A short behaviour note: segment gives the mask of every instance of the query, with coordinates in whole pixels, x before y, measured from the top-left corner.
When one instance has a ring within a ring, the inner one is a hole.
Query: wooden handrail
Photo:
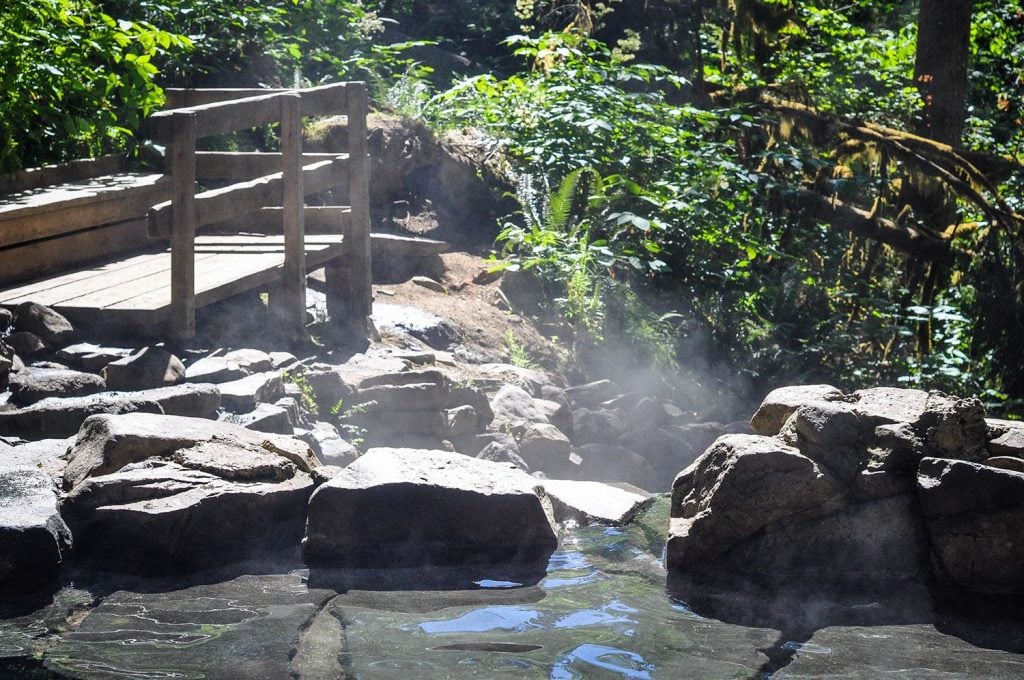
[[[343,82],[329,84],[298,90],[290,90],[286,88],[215,88],[201,89],[169,88],[165,89],[169,110],[184,108],[191,108],[218,103],[236,101],[242,99],[277,94],[292,91],[299,91],[302,97],[303,116],[319,116],[334,112],[348,111],[347,93],[355,83]]]

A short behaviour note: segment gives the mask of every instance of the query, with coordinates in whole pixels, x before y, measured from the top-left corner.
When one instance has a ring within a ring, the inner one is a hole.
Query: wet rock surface
[[[59,567],[71,548],[71,535],[58,510],[58,498],[53,480],[45,471],[25,465],[6,466],[0,459],[0,592],[23,592],[55,578]]]

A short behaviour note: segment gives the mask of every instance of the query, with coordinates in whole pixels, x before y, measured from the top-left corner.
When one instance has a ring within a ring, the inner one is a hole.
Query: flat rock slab
[[[70,397],[85,396],[104,391],[107,386],[103,378],[95,374],[65,369],[27,367],[9,376],[9,386],[14,402],[20,405],[28,405],[49,397]]]
[[[289,461],[302,471],[307,472],[318,464],[308,445],[290,437],[253,431],[237,425],[201,419],[136,413],[121,415],[101,415],[92,417],[85,422],[68,457],[68,464],[64,474],[64,487],[69,491],[88,477],[113,473],[127,465],[153,457],[169,457],[179,450],[204,442],[217,440],[242,447],[264,449]]]
[[[378,303],[373,306],[373,321],[380,332],[390,331],[408,335],[422,341],[432,348],[444,350],[459,342],[459,334],[450,322],[436,315],[413,306]]]
[[[281,482],[233,482],[216,475],[164,461],[152,460],[126,467],[112,474],[89,477],[65,498],[65,514],[76,541],[76,554],[116,572],[163,574],[194,571],[262,557],[296,548],[302,536],[306,506],[314,483],[308,474],[298,473]]]
[[[25,590],[54,578],[65,553],[71,546],[71,535],[59,512],[56,488],[51,477],[44,471],[31,467],[12,467],[0,470],[0,590]]]
[[[380,448],[372,449],[318,488],[311,499],[304,547],[307,561],[320,567],[415,567],[428,565],[526,563],[546,560],[558,543],[547,510],[535,488],[537,481],[510,466],[443,451]]]
[[[556,521],[574,520],[580,524],[598,523],[613,526],[620,526],[628,522],[643,508],[656,497],[638,488],[630,490],[599,482],[567,480],[543,480],[541,484],[552,503]]]
[[[205,582],[181,584],[179,578],[165,586],[136,593],[129,589],[113,591],[73,630],[54,640],[47,656],[48,668],[64,677],[99,679],[116,677],[224,680],[278,680],[291,677],[314,678],[345,677],[338,659],[334,658],[333,674],[295,676],[291,673],[297,638],[317,611],[319,600],[306,588],[300,573],[254,573],[239,576],[231,574]],[[344,640],[339,621],[335,632],[339,648]]]
[[[221,396],[221,406],[226,410],[236,413],[248,413],[255,409],[258,403],[272,403],[283,395],[283,385],[280,373],[271,371],[253,374],[234,381],[222,383],[218,385]]]
[[[988,444],[988,449],[992,456],[1009,456],[1024,458],[1024,422],[994,419],[986,419],[991,439]]]
[[[48,398],[22,409],[0,412],[0,435],[9,435],[32,439],[52,438],[73,436],[88,417],[100,414],[121,414],[137,412],[174,415],[201,418],[215,418],[220,400],[220,395],[215,385],[189,384],[128,393],[114,392],[105,392],[83,397],[61,398]]]
[[[41,470],[50,475],[52,479],[59,480],[62,476],[66,462],[63,457],[74,443],[74,438],[36,440],[9,447],[0,443],[0,469],[16,467],[29,467]]]
[[[143,390],[174,385],[185,381],[185,368],[180,359],[162,347],[153,346],[143,348],[127,357],[109,363],[103,370],[103,375],[111,389],[120,390]]]
[[[59,351],[57,356],[60,361],[72,367],[85,371],[98,373],[110,363],[130,356],[135,350],[130,348],[102,346],[90,343],[78,343],[64,348]]]
[[[222,356],[212,356],[203,358],[189,365],[186,369],[186,382],[211,383],[221,383],[234,381],[245,377],[249,374],[235,362],[227,359]]]

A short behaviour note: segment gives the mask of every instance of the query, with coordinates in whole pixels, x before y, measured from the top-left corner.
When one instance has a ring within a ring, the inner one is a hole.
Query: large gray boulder
[[[27,405],[49,397],[73,397],[93,394],[106,390],[106,384],[103,378],[94,374],[65,369],[39,368],[30,366],[14,374],[9,381],[9,388],[14,402],[20,405]]]
[[[548,411],[535,401],[531,394],[519,386],[507,384],[501,387],[491,399],[490,404],[496,423],[520,424],[525,422],[538,423],[550,423],[548,416]]]
[[[34,334],[49,346],[54,348],[66,346],[73,340],[75,333],[73,326],[66,318],[49,307],[33,302],[25,302],[18,305],[14,311],[13,328],[16,332],[25,332]]]
[[[34,467],[17,466],[13,467],[0,467],[0,590],[21,592],[53,580],[71,544],[71,535],[59,513],[57,492],[52,479],[43,471]]]
[[[531,477],[510,466],[443,451],[380,448],[372,449],[317,489],[310,501],[304,549],[307,561],[321,567],[402,567],[450,564],[532,563],[545,560],[558,545],[550,517]]]
[[[133,464],[112,473],[91,477],[78,484],[65,498],[65,514],[76,541],[76,554],[111,571],[154,574],[187,572],[259,558],[297,548],[302,536],[306,506],[314,485],[309,475],[271,456],[221,442],[213,445],[224,449],[214,457],[183,454],[177,457],[185,463],[205,462],[210,472],[159,459]]]
[[[766,527],[784,521],[805,520],[826,515],[847,506],[845,489],[841,483],[796,449],[769,437],[736,434],[720,437],[705,454],[676,478],[672,491],[670,534],[667,547],[667,564],[670,569],[691,569],[709,565]]]
[[[109,363],[103,370],[103,375],[109,388],[113,390],[132,391],[164,387],[179,384],[185,380],[186,370],[180,359],[163,347],[154,346],[143,348],[127,357]]]
[[[308,445],[291,437],[253,431],[237,425],[201,419],[140,413],[119,415],[99,415],[91,417],[84,422],[69,454],[63,480],[65,490],[71,490],[89,477],[110,474],[130,464],[140,462],[148,458],[169,458],[181,449],[192,447],[201,442],[215,441],[230,444],[240,449],[269,452],[284,458],[306,473],[319,465]]]
[[[100,414],[121,414],[138,412],[204,418],[216,418],[220,395],[215,385],[185,384],[169,387],[133,392],[105,392],[82,397],[60,398],[47,398],[24,408],[0,412],[0,435],[18,436],[27,439],[60,438],[74,435],[88,417]]]
[[[1024,473],[1006,470],[964,461],[928,458],[921,461],[917,479],[920,501],[930,536],[936,563],[940,573],[965,589],[986,593],[1024,593]]]

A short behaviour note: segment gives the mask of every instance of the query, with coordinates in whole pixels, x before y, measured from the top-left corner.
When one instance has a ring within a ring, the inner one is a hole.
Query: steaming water
[[[1024,677],[1024,655],[970,644],[971,634],[942,632],[927,615],[873,601],[829,603],[779,599],[779,609],[795,607],[793,612],[770,611],[775,603],[746,604],[722,592],[720,600],[732,602],[720,619],[707,614],[714,609],[666,594],[660,555],[668,503],[661,501],[626,530],[581,527],[566,535],[539,582],[524,584],[505,574],[473,575],[473,582],[442,590],[433,577],[423,583],[365,573],[359,585],[339,591],[298,565],[268,567],[261,573],[208,575],[192,582],[133,580],[68,583],[47,606],[21,608],[0,619],[0,677],[139,678],[476,678],[755,678],[772,677],[931,678]],[[854,626],[841,613],[859,612]],[[400,590],[373,589],[384,581]],[[69,632],[67,620],[81,623]]]

